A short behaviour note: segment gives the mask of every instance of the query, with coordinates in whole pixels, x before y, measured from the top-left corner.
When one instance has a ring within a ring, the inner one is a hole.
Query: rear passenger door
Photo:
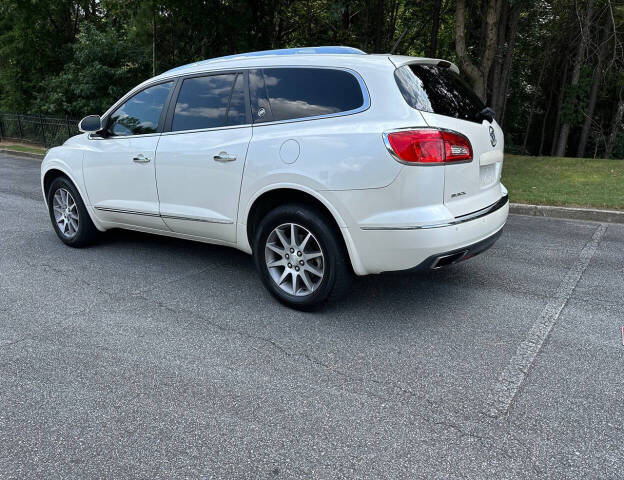
[[[178,83],[165,124],[165,130],[158,145],[156,167],[156,177],[161,216],[169,228],[175,232],[230,243],[235,243],[240,187],[247,150],[252,134],[246,73],[234,71],[189,76]]]

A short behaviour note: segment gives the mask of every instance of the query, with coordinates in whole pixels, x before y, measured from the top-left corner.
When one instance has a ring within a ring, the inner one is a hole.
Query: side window
[[[255,123],[274,121],[269,104],[264,78],[262,70],[250,70],[249,74],[250,94],[252,106],[252,116],[254,124]]]
[[[250,80],[255,80],[251,88],[255,122],[287,120],[350,111],[362,107],[364,100],[362,89],[356,77],[347,71],[327,68],[269,68],[250,72]],[[270,109],[270,115],[268,114],[265,102]]]
[[[153,133],[157,132],[159,121],[163,108],[174,82],[167,82],[147,88],[136,94],[115,110],[110,117],[108,125],[108,129],[111,134],[115,136],[137,135]]]
[[[247,123],[246,116],[245,85],[244,75],[240,72],[236,78],[230,101],[225,124],[229,126],[239,125]]]
[[[177,131],[212,128],[218,127],[244,124],[246,113],[245,109],[244,78],[243,74],[232,73],[189,78],[184,80],[179,93],[174,112],[171,131]]]

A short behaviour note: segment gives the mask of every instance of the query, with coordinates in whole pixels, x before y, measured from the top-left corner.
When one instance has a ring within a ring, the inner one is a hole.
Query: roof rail
[[[163,73],[167,73],[192,66],[198,66],[207,63],[218,61],[235,59],[253,57],[269,56],[276,55],[319,54],[366,54],[366,52],[356,48],[344,46],[320,46],[318,47],[311,47],[293,48],[270,50],[252,52],[230,55],[203,60],[173,68]]]

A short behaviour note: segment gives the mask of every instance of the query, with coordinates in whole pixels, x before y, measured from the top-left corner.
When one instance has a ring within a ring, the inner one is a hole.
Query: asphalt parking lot
[[[78,250],[65,247],[54,234],[39,190],[39,162],[0,154],[0,479],[48,478],[372,478],[621,478],[624,474],[624,397],[622,327],[624,323],[624,226],[511,215],[503,236],[489,252],[461,264],[428,274],[388,274],[357,279],[348,298],[317,313],[299,313],[275,303],[257,279],[250,256],[231,249],[129,232],[110,232],[94,247]]]

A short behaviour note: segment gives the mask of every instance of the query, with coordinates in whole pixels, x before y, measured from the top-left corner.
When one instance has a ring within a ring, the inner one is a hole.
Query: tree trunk
[[[578,84],[586,45],[588,38],[589,26],[593,12],[593,6],[594,0],[588,0],[587,8],[585,18],[581,26],[581,33],[574,62],[570,85],[570,86],[574,87]],[[559,135],[556,152],[556,156],[560,157],[565,156],[566,149],[571,126],[569,122],[565,121],[562,125]]]
[[[568,63],[566,61],[565,65],[558,97],[555,124],[553,130],[553,136],[551,144],[550,155],[554,157],[557,146],[560,123],[561,112],[565,95],[565,88],[566,84],[568,67]]]
[[[542,156],[545,136],[546,126],[549,114],[551,109],[554,92],[554,88],[551,86],[550,94],[549,97],[546,110],[543,119],[541,129],[540,142],[538,152],[538,156]]]
[[[585,117],[577,150],[577,157],[584,157],[586,146],[590,131],[602,76],[602,66],[606,52],[606,48],[608,44],[608,38],[611,24],[609,15],[606,16],[607,21],[599,40],[600,44],[596,58],[596,63],[592,79],[592,84],[587,109],[584,113]]]
[[[617,135],[624,127],[621,125],[624,114],[624,98],[622,90],[620,90],[619,100],[611,124],[612,128],[607,144],[605,154],[605,158],[611,158]]]
[[[459,65],[471,81],[476,94],[485,102],[487,95],[487,81],[496,51],[497,29],[497,22],[500,10],[502,4],[502,0],[489,0],[486,13],[485,32],[485,43],[481,57],[481,62],[478,68],[472,61],[467,52],[465,36],[465,0],[457,0],[456,5],[456,51]]]
[[[391,14],[386,30],[386,36],[384,40],[384,44],[388,48],[383,50],[391,49],[393,45],[393,39],[395,35],[396,29],[396,24],[398,16],[400,4],[399,0],[394,0],[391,3],[391,9],[390,7]]]
[[[500,86],[498,91],[497,106],[495,109],[501,127],[504,123],[504,116],[506,107],[507,95],[515,45],[519,24],[522,3],[517,3],[512,9],[509,19],[509,25],[507,29],[506,41],[507,45],[506,53],[504,59],[500,82]]]
[[[501,77],[503,62],[505,55],[505,43],[508,19],[508,0],[503,0],[498,25],[498,32],[497,49],[492,68],[490,72],[490,77],[488,81],[490,88],[488,105],[492,107],[497,114],[499,113],[498,104],[499,92],[502,86],[501,83]]]
[[[528,139],[530,133],[530,129],[535,108],[537,103],[538,94],[541,84],[546,65],[546,58],[543,60],[535,90],[535,94],[532,100],[528,118],[523,142],[522,153],[526,153],[526,147]]]
[[[484,80],[483,91],[483,98],[485,99],[487,95],[487,82],[497,49],[498,29],[498,23],[502,6],[504,0],[490,0],[487,7],[485,27],[486,29],[486,33],[485,46],[482,52],[480,70]]]
[[[434,59],[437,55],[437,43],[438,39],[439,27],[441,4],[441,0],[434,0],[434,9],[433,14],[431,35],[430,40],[429,47],[427,51],[427,56]]]

